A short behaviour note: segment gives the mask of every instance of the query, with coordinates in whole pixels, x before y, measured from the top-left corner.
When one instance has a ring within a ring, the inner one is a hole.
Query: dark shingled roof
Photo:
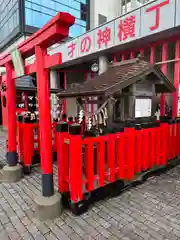
[[[33,80],[34,78],[33,77],[29,75],[27,75],[17,78],[16,79],[16,90],[24,91],[33,92],[37,92],[37,87],[34,85]],[[55,88],[57,89],[52,89],[51,87],[50,92],[51,93],[58,93],[59,91],[59,89]]]
[[[153,74],[153,80],[155,80],[156,93],[167,92],[172,92],[176,90],[173,85],[161,71],[158,66],[145,61],[139,58],[135,58],[137,59],[128,60],[110,65],[107,71],[101,75],[97,76],[92,80],[89,80],[80,85],[80,84],[71,88],[66,89],[61,91],[57,94],[60,98],[69,97],[95,96],[103,95],[108,96],[113,95],[120,91],[124,88],[127,87],[140,80],[145,76]]]

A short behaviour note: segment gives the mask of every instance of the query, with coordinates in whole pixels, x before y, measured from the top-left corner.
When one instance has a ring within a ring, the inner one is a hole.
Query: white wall
[[[135,0],[131,0],[130,2],[127,0],[124,2],[127,4],[123,5],[122,4],[122,0],[90,0],[90,27],[91,29],[99,26],[98,15],[99,14],[103,15],[107,17],[107,21],[109,21],[113,19],[134,9],[139,7],[146,2],[151,1],[153,0],[139,0],[141,1]]]
[[[99,26],[98,22],[99,22],[98,18],[98,14],[99,14],[103,15],[107,17],[107,21],[109,21],[116,17],[120,16],[121,14],[121,0],[90,0],[90,27],[91,29],[96,27]]]

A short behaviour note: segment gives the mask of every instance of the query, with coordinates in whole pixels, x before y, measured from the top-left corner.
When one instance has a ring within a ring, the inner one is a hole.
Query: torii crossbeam
[[[36,72],[37,76],[37,88],[38,96],[39,114],[40,136],[40,149],[41,157],[42,179],[42,193],[44,197],[48,197],[53,196],[54,192],[52,159],[52,147],[51,124],[50,109],[48,72],[50,68],[62,64],[61,52],[51,56],[47,55],[47,48],[56,43],[61,41],[69,36],[69,27],[74,24],[75,18],[69,14],[60,12],[41,29],[39,30],[26,40],[19,45],[18,48],[22,56],[23,60],[35,54],[35,62],[31,65],[24,66],[25,74],[28,75]],[[13,167],[17,166],[16,135],[16,94],[15,83],[16,73],[14,70],[10,53],[0,56],[0,66],[6,68],[7,86],[7,98],[8,120],[8,143],[7,162],[9,167]]]

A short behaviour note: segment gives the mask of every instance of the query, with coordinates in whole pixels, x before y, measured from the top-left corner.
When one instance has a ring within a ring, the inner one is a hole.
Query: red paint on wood
[[[13,68],[11,64],[9,62],[7,65],[6,63],[6,68],[7,86],[7,103],[8,121],[8,152],[16,152],[16,96],[15,81],[12,76]]]
[[[38,67],[37,76],[37,84],[38,98],[39,112],[40,134],[40,145],[41,165],[43,174],[50,174],[53,172],[52,163],[52,141],[51,124],[50,109],[50,105],[49,80],[48,82],[49,77],[48,70],[44,68],[44,59],[46,55],[46,53],[41,47],[37,46],[36,49],[36,63]]]
[[[166,98],[166,95],[163,93],[161,94],[160,103],[160,115],[163,116],[165,115]],[[167,61],[168,57],[168,44],[166,43],[164,43],[162,47],[162,62]],[[166,76],[167,72],[167,63],[163,63],[162,66],[162,71]]]
[[[179,89],[180,75],[180,61],[176,61],[174,67],[174,86],[176,90],[175,91],[172,95],[172,117],[175,118],[177,117],[178,113],[178,93]],[[175,59],[179,59],[180,57],[180,41],[179,39],[176,43],[176,48]]]

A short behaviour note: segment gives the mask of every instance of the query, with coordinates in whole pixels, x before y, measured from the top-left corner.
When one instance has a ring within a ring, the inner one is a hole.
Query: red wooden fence
[[[132,128],[125,129],[124,132],[97,137],[90,137],[83,140],[81,135],[76,136],[65,133],[57,133],[58,174],[58,180],[59,192],[63,193],[70,192],[70,200],[76,203],[83,200],[83,193],[91,192],[98,188],[103,187],[108,183],[112,183],[118,180],[132,180],[135,176],[137,174],[157,166],[166,166],[168,161],[180,155],[180,149],[179,145],[180,137],[180,123],[169,124],[167,123],[161,123],[160,126],[155,127],[143,128],[139,130]]]
[[[18,152],[19,160],[22,160],[24,166],[31,166],[32,164],[32,159],[36,150],[38,153],[40,150],[40,143],[39,124],[37,123],[27,123],[17,122],[17,140]],[[52,125],[52,129],[53,149],[56,153],[56,142],[57,144],[56,137],[56,127],[57,123],[53,123]]]

